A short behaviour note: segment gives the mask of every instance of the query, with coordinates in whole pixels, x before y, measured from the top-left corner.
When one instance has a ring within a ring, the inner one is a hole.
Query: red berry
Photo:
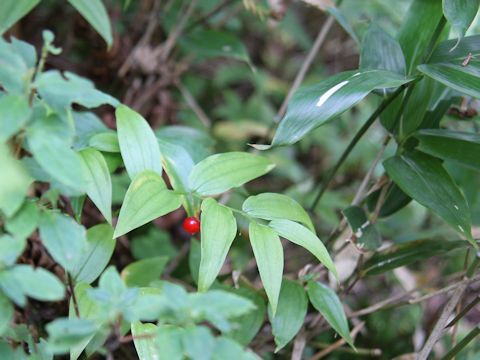
[[[195,217],[187,217],[183,222],[183,229],[188,233],[192,235],[193,235],[199,232],[200,230],[200,221]]]

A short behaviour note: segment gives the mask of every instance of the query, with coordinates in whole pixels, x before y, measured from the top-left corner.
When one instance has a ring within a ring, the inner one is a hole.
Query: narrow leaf
[[[270,303],[273,316],[276,313],[282,281],[283,269],[284,264],[283,249],[278,235],[270,228],[252,221],[249,226],[249,231],[250,241],[263,285]]]
[[[354,349],[353,341],[350,335],[347,319],[341,303],[335,292],[327,286],[318,282],[308,281],[307,291],[310,301],[312,304],[339,335]]]
[[[108,48],[110,48],[112,44],[112,36],[111,27],[108,15],[106,10],[101,0],[68,0],[71,5],[85,18],[96,31],[100,34],[107,44]]]
[[[222,267],[230,247],[235,237],[237,229],[236,221],[230,209],[217,203],[213,198],[208,198],[202,202],[201,211],[201,258],[199,272],[198,287],[199,291],[207,291],[216,278]]]
[[[460,190],[438,159],[432,157],[418,152],[415,152],[407,154],[399,155],[389,158],[384,162],[384,166],[387,172],[394,182],[408,195],[441,217],[456,230],[466,237],[471,243],[475,245],[474,241],[471,234],[471,221],[470,210],[466,201]]]
[[[324,245],[318,237],[307,228],[295,222],[288,220],[274,220],[268,225],[281,236],[294,243],[305,248],[310,252],[328,269],[336,276],[338,275],[334,264]]]
[[[273,139],[272,146],[293,144],[301,139],[312,130],[336,118],[359,102],[375,89],[394,88],[402,85],[412,80],[398,74],[383,70],[359,70],[343,72],[328,78],[315,85],[300,88],[293,96],[289,104],[287,111],[278,128]]]
[[[127,191],[120,212],[114,235],[115,238],[124,234],[148,222],[177,209],[181,204],[181,197],[166,188],[165,184],[161,176],[157,173],[150,171],[143,171],[134,178]]]
[[[272,330],[275,340],[276,347],[275,352],[277,352],[287,345],[295,336],[301,328],[304,322],[305,317],[307,313],[308,301],[305,291],[302,285],[297,282],[286,279],[283,279],[276,315],[269,314],[270,321],[272,325]]]
[[[116,242],[113,238],[113,228],[108,224],[99,224],[87,230],[87,249],[78,260],[70,273],[76,282],[83,282],[89,284],[96,280],[107,266],[110,260],[114,250]]]
[[[140,115],[126,106],[122,105],[116,109],[118,139],[125,166],[130,177],[132,179],[139,173],[145,170],[151,170],[162,175],[161,156],[158,143],[154,133],[144,118]]]

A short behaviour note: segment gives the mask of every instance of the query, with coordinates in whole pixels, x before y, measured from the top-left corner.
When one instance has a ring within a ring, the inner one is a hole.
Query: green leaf
[[[216,340],[215,345],[211,359],[214,360],[235,359],[238,360],[258,360],[261,359],[252,352],[247,349],[243,349],[239,344],[228,338],[224,337],[217,337]]]
[[[4,142],[8,140],[20,130],[25,125],[31,114],[31,110],[25,97],[20,95],[6,95],[0,98],[0,142]]]
[[[151,323],[134,322],[131,326],[131,330],[134,341],[135,349],[136,349],[139,360],[161,360],[163,355],[166,355],[159,342],[157,339],[157,333],[159,330],[157,326]],[[175,356],[179,357],[179,354]]]
[[[115,98],[96,89],[91,81],[69,72],[61,73],[55,70],[49,70],[38,75],[34,85],[40,95],[51,107],[60,112],[64,111],[70,107],[72,103],[79,104],[88,108],[94,108],[104,104],[108,104],[114,107],[118,106],[119,102]]]
[[[355,42],[357,44],[361,43],[360,42],[357,36],[355,31],[351,25],[342,13],[338,7],[335,7],[331,6],[326,9],[329,14],[335,18],[338,23],[345,31]]]
[[[250,64],[250,59],[247,50],[241,41],[234,35],[225,31],[207,30],[203,30],[192,33],[182,40],[182,44],[185,49],[188,49],[189,54],[193,53],[201,58],[224,57],[234,58]]]
[[[313,254],[320,262],[336,276],[338,275],[334,264],[327,250],[322,242],[315,234],[305,227],[293,221],[280,219],[278,220],[274,220],[268,225],[282,237],[298,245],[303,247]]]
[[[470,210],[466,201],[460,190],[438,159],[432,157],[418,152],[413,152],[395,156],[388,159],[384,162],[384,166],[388,174],[391,178],[404,192],[422,205],[428,208],[441,217],[457,231],[464,235],[474,246],[475,244],[471,234],[471,223]]]
[[[26,242],[24,238],[20,238],[9,236],[11,235],[3,234],[0,237],[0,268],[7,267],[14,265],[17,259],[22,253],[26,245]]]
[[[81,14],[96,31],[100,34],[107,44],[108,48],[110,48],[112,44],[112,37],[111,26],[109,18],[106,10],[101,0],[68,0],[71,5]]]
[[[407,66],[407,74],[412,74],[417,66],[421,61],[438,24],[442,16],[442,6],[439,0],[413,0],[404,19],[397,38],[402,48],[405,58]]]
[[[162,163],[174,189],[179,191],[186,192],[190,191],[188,180],[190,174],[195,164],[187,151],[182,147],[176,144],[161,140],[158,140],[162,156]]]
[[[369,275],[378,275],[399,267],[408,265],[418,261],[425,260],[437,255],[441,255],[453,250],[466,247],[465,241],[447,241],[443,239],[425,239],[410,242],[403,244],[395,245],[376,253],[363,264],[361,272],[362,276]]]
[[[126,233],[159,217],[176,210],[181,204],[181,197],[166,188],[165,184],[162,178],[159,174],[152,171],[143,171],[134,178],[128,189],[123,203],[120,212],[117,224],[115,229],[114,238],[118,237]]]
[[[416,133],[415,137],[420,140],[418,147],[422,152],[441,158],[445,160],[449,160],[476,170],[480,170],[480,159],[478,155],[480,152],[480,135],[473,133],[464,132],[441,129],[425,129]]]
[[[130,263],[129,265],[122,270],[121,275],[123,279],[128,287],[144,287],[149,286],[151,282],[155,280],[159,280],[168,261],[168,257],[164,256],[158,256],[145,259]]]
[[[74,346],[82,342],[86,339],[91,337],[97,331],[98,327],[92,320],[75,318],[58,318],[45,326],[49,336],[49,347],[51,351],[58,354],[61,353],[67,353]]]
[[[10,94],[24,95],[26,91],[24,79],[30,76],[32,69],[29,69],[21,54],[18,54],[12,44],[7,42],[0,36],[0,85]],[[1,2],[0,8],[6,2]],[[4,15],[2,11],[0,17]]]
[[[21,239],[25,239],[33,233],[36,228],[38,224],[39,218],[39,212],[37,207],[34,202],[30,201],[25,201],[21,208],[10,218],[6,221],[5,228],[13,235],[17,238]]]
[[[61,281],[54,275],[50,272],[44,269],[39,267],[35,269],[28,265],[17,265],[10,270],[10,274],[13,275],[16,280],[16,286],[20,287],[24,294],[37,300],[44,301],[57,301],[63,299],[65,295],[65,288]]]
[[[461,42],[457,46],[458,39],[454,39],[448,40],[442,42],[436,47],[429,60],[429,63],[435,63],[450,62],[461,63],[465,60],[469,53],[471,53],[473,57],[480,55],[480,35],[471,35],[463,38]]]
[[[0,3],[0,35],[1,35],[12,26],[19,20],[32,10],[41,0],[2,0]]]
[[[72,268],[71,273],[76,282],[84,282],[89,284],[96,280],[106,267],[110,260],[117,242],[113,238],[113,228],[108,224],[99,224],[88,229],[86,233],[87,239],[87,250],[79,256],[78,260]]]
[[[100,152],[91,148],[83,150],[79,153],[84,162],[87,171],[85,171],[87,180],[86,193],[97,207],[108,222],[111,223],[112,219],[111,207],[112,201],[112,186],[109,169],[104,158]]]
[[[407,205],[412,199],[401,190],[396,184],[392,184],[387,191],[385,197],[384,201],[382,205],[379,213],[379,217],[386,217],[391,215],[395,213]],[[367,204],[369,211],[374,212],[377,205],[378,200],[382,190],[380,189],[370,194],[367,198]]]
[[[89,138],[89,146],[103,152],[111,152],[115,153],[120,152],[120,148],[118,140],[118,135],[114,131],[103,132],[95,134]]]
[[[428,64],[423,64],[417,67],[421,72],[444,85],[460,92],[476,98],[480,98],[480,60],[471,60],[466,66],[462,66],[462,62],[456,63],[451,62]]]
[[[214,347],[215,343],[215,339],[212,334],[209,328],[205,326],[189,326],[184,329],[182,336],[182,342],[185,354],[189,359],[202,360],[210,360],[213,354]]]
[[[0,144],[0,160],[2,176],[0,176],[0,210],[8,217],[12,216],[21,207],[28,189],[31,183],[31,179],[20,162],[11,155],[7,146],[3,144]]]
[[[212,198],[208,198],[203,201],[201,207],[201,258],[199,272],[198,287],[199,291],[206,291],[214,281],[219,273],[227,255],[229,249],[236,235],[237,229],[236,221],[231,210],[224,206],[219,204]]]
[[[277,234],[270,228],[252,221],[249,226],[249,231],[250,241],[263,285],[267,294],[273,315],[276,313],[282,281],[283,269],[284,264],[283,247]]]
[[[446,18],[451,24],[453,29],[459,38],[463,37],[473,21],[478,11],[480,4],[480,0],[442,0],[443,8],[443,12]]]
[[[258,291],[256,291],[246,288],[240,288],[238,289],[232,289],[233,293],[249,300],[252,301],[256,308],[249,312],[235,319],[235,327],[226,335],[242,345],[247,346],[255,337],[262,325],[264,321],[266,310],[265,301]],[[278,315],[278,308],[277,313]]]
[[[392,88],[398,87],[413,80],[398,74],[383,70],[359,70],[340,73],[328,78],[315,85],[300,88],[293,96],[290,102],[285,116],[282,120],[276,132],[272,142],[272,146],[293,144],[301,139],[312,130],[336,118],[359,102],[375,89]]]
[[[376,23],[372,22],[364,36],[362,42],[360,58],[360,69],[375,69],[391,71],[402,75],[406,75],[406,67],[404,55],[399,43],[379,26]]]
[[[202,195],[211,195],[220,194],[229,190],[232,188],[241,186],[245,183],[263,175],[270,171],[274,166],[269,160],[263,157],[243,152],[230,152],[212,155],[195,165],[189,177],[190,188]]]
[[[312,304],[320,313],[335,331],[354,349],[353,341],[350,335],[347,319],[342,305],[336,293],[329,287],[319,282],[309,281],[307,287],[308,296]]]
[[[350,206],[342,211],[348,222],[353,234],[355,237],[355,244],[361,249],[370,250],[374,250],[381,246],[382,240],[380,234],[374,225],[370,223],[368,219],[366,214],[362,208],[357,206]]]
[[[0,292],[0,309],[2,310],[0,313],[0,336],[3,335],[6,330],[11,326],[10,324],[13,319],[14,312],[14,308],[12,304],[8,298]]]
[[[118,139],[124,163],[131,180],[139,173],[145,170],[151,170],[162,175],[161,156],[158,143],[155,135],[149,125],[143,117],[125,105],[121,105],[116,110],[117,127]]]
[[[248,197],[243,204],[242,209],[250,216],[266,220],[285,219],[299,222],[305,225],[313,232],[315,231],[313,224],[307,213],[300,204],[286,195],[275,193],[265,193]]]
[[[52,257],[57,262],[68,271],[73,271],[77,262],[83,255],[87,248],[86,232],[84,227],[76,222],[71,218],[61,213],[51,211],[47,211],[41,214],[39,227],[40,229],[40,236],[43,244]]]
[[[44,119],[28,129],[28,144],[35,159],[44,171],[50,176],[64,185],[80,193],[84,192],[87,186],[87,170],[82,159],[79,154],[72,150],[67,139],[64,138],[65,134],[58,133],[58,123],[61,119],[49,117]]]
[[[190,247],[189,258],[188,260],[190,273],[192,277],[194,282],[198,285],[198,277],[200,265],[201,257],[201,247],[200,242],[193,237],[191,237],[190,242]]]
[[[269,315],[270,321],[272,325],[272,334],[274,335],[276,347],[275,352],[277,352],[287,345],[295,336],[301,328],[304,322],[305,317],[307,313],[308,301],[305,291],[302,285],[297,282],[286,279],[283,279],[277,311],[274,317],[270,312]]]

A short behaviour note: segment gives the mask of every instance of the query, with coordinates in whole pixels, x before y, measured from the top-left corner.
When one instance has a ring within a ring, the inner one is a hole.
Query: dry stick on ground
[[[203,110],[198,104],[195,99],[187,88],[180,82],[178,82],[177,86],[185,100],[187,104],[193,111],[197,116],[202,123],[206,128],[210,128],[212,123],[210,119]]]
[[[158,24],[158,19],[160,4],[160,0],[154,0],[150,16],[148,22],[146,30],[142,37],[123,63],[119,70],[119,76],[123,78],[130,68],[132,64],[133,57],[136,51],[140,48],[146,45],[150,40],[153,33],[155,29]]]
[[[342,338],[337,341],[321,351],[317,353],[308,360],[318,360],[324,357],[345,344],[346,344],[346,341]],[[351,338],[354,340],[356,336],[361,330],[365,325],[365,322],[360,323],[354,327],[350,333]]]
[[[417,360],[426,360],[431,352],[434,346],[437,342],[444,334],[446,325],[448,321],[450,316],[454,310],[457,304],[460,300],[468,284],[463,282],[461,286],[457,287],[452,296],[448,302],[443,309],[443,310],[430,335],[418,355]]]

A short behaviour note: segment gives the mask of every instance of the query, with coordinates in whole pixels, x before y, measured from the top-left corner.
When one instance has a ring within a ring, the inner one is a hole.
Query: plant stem
[[[477,336],[480,334],[480,327],[478,325],[454,347],[441,359],[443,360],[447,360],[451,359],[456,355],[466,346]]]
[[[315,208],[323,195],[327,189],[329,184],[335,176],[339,169],[351,152],[358,142],[360,140],[370,127],[382,113],[411,83],[400,86],[395,92],[386,97],[374,112],[367,120],[361,128],[357,132],[347,147],[344,151],[335,165],[328,174],[321,187],[312,204],[309,209],[312,212]]]

